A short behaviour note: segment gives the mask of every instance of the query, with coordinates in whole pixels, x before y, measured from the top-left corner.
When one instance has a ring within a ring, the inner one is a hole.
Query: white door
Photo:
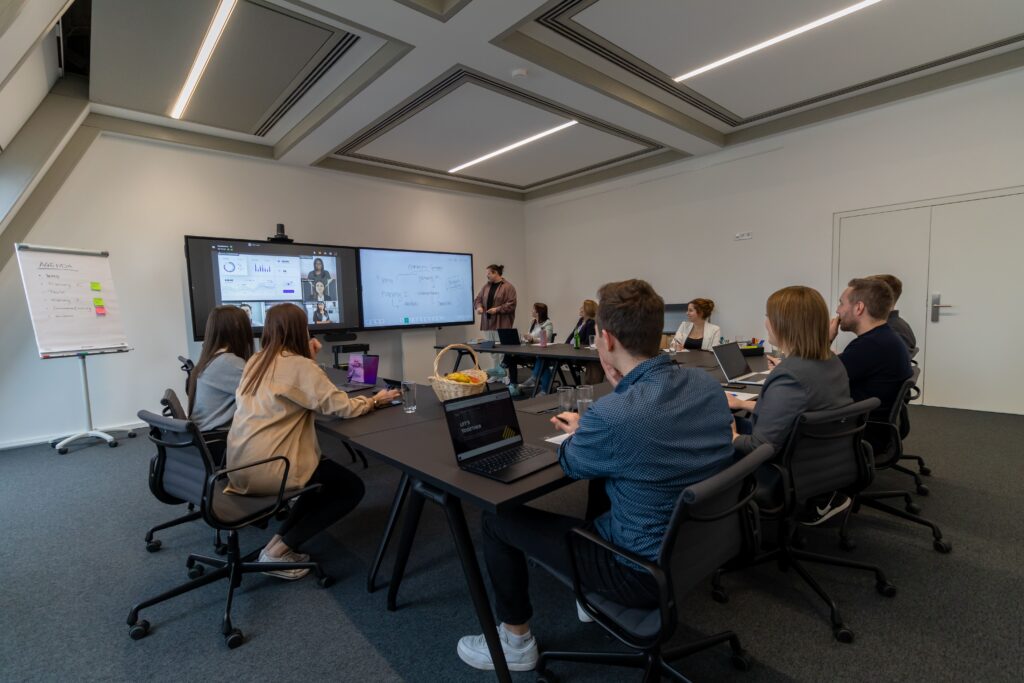
[[[914,331],[920,351],[916,359],[922,371],[918,386],[925,388],[925,355],[926,295],[928,290],[930,207],[923,207],[841,218],[839,228],[838,281],[832,304],[836,304],[840,294],[850,279],[871,275],[888,273],[899,277],[903,284],[903,293],[897,305],[901,315]],[[852,333],[842,332],[837,340],[837,349],[841,351],[853,338]]]
[[[1017,194],[932,207],[929,296],[941,296],[940,305],[948,307],[934,309],[937,316],[933,317],[929,299],[926,360],[931,369],[925,403],[930,405],[1008,413],[1024,414],[1024,365],[1021,361],[1021,340],[1024,336],[1024,320],[1017,308],[1024,253],[1024,194]]]

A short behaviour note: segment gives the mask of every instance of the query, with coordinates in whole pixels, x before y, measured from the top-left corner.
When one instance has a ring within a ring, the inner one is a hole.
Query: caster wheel
[[[852,539],[847,537],[842,537],[840,540],[840,546],[843,550],[850,551],[854,550],[857,546],[856,542]]]
[[[929,467],[925,466],[921,466],[919,469],[919,473],[923,476],[930,476],[931,474],[931,470]]]
[[[110,448],[114,448],[118,446],[118,442],[116,440],[108,443],[108,445]]]
[[[853,632],[841,624],[840,626],[834,628],[834,636],[836,640],[842,643],[848,644],[853,642],[854,638]]]
[[[916,491],[918,495],[923,496],[929,496],[930,490],[927,485],[922,484],[918,485]]]
[[[933,546],[936,551],[943,554],[947,554],[951,552],[952,548],[951,544],[941,539],[938,539],[933,542]]]
[[[57,451],[58,453],[63,455],[68,453],[68,448],[66,447],[61,447],[63,448],[58,448]]]
[[[129,635],[132,640],[140,640],[148,635],[150,627],[149,621],[141,620],[130,626]]]
[[[321,588],[328,588],[332,586],[335,582],[334,578],[328,575],[326,575],[317,579],[318,586]]]
[[[887,582],[876,582],[876,591],[883,596],[891,598],[895,596],[897,591],[896,586],[886,581]]]
[[[226,554],[228,549],[226,544],[219,544],[215,546],[214,550],[217,555],[222,555],[222,556]]]
[[[905,506],[905,510],[909,513],[914,514],[919,514],[921,511],[921,507],[914,503],[909,503]]]
[[[136,438],[137,436],[137,434],[133,431],[132,431],[128,433],[128,438]]]
[[[162,542],[158,539],[154,539],[146,542],[146,550],[151,553],[154,553],[160,550],[162,546]]]
[[[235,649],[244,643],[244,634],[238,629],[233,629],[230,633],[225,636],[225,642],[229,649]]]
[[[731,658],[732,665],[737,670],[745,672],[750,670],[751,666],[751,661],[748,654],[744,651],[739,653],[734,653]]]
[[[189,578],[194,580],[199,578],[204,575],[205,571],[203,566],[198,564],[189,568],[187,573]]]
[[[713,600],[721,604],[728,603],[729,599],[728,595],[723,589],[717,588],[712,591],[712,596]]]

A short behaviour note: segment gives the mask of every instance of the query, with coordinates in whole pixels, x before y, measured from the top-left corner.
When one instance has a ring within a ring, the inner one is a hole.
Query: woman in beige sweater
[[[313,359],[320,347],[319,342],[309,337],[305,311],[292,304],[280,304],[267,311],[262,338],[262,350],[246,364],[236,396],[235,416],[227,440],[226,463],[230,469],[282,454],[289,462],[287,489],[294,489],[313,483],[321,484],[320,490],[300,496],[289,517],[260,554],[260,562],[307,562],[308,556],[297,551],[305,541],[337,521],[357,505],[365,493],[361,480],[346,468],[328,459],[322,459],[314,428],[314,418],[317,413],[348,418],[364,415],[400,396],[398,391],[382,391],[373,396],[349,396],[335,386]],[[246,495],[277,495],[284,471],[284,462],[276,461],[229,474],[228,492]],[[282,578],[297,579],[308,573],[307,568],[269,572]]]

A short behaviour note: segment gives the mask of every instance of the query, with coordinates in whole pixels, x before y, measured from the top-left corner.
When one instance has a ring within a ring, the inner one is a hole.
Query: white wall
[[[511,276],[524,270],[521,203],[440,192],[323,170],[297,167],[112,136],[104,134],[94,143],[25,240],[30,243],[110,250],[113,276],[122,302],[132,353],[89,358],[94,421],[100,428],[137,423],[136,412],[142,408],[155,409],[165,387],[181,390],[184,376],[174,358],[180,354],[198,357],[200,345],[191,341],[183,243],[183,234],[260,238],[272,234],[279,221],[297,241],[473,252],[480,287],[484,266],[496,260],[505,263]],[[77,363],[74,359],[39,360],[16,261],[12,258],[0,273],[0,365],[0,446],[36,441],[81,429],[85,419]],[[400,376],[402,345],[399,331],[359,334],[382,359],[382,371]],[[473,328],[446,328],[442,338],[466,339]]]
[[[702,296],[714,299],[717,306],[713,319],[727,336],[763,336],[764,301],[773,290],[792,284],[809,284],[830,298],[833,216],[836,212],[1024,184],[1024,69],[703,157],[608,184],[532,202],[526,208],[527,286],[520,288],[522,300],[546,302],[561,335],[574,323],[580,300],[591,297],[603,282],[634,277],[646,278],[669,303]],[[733,241],[735,233],[753,231],[751,241]]]

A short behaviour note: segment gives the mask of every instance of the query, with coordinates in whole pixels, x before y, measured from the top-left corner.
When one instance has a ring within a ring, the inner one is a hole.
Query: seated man
[[[677,367],[659,349],[664,313],[663,299],[643,280],[630,280],[604,285],[599,292],[597,345],[601,363],[614,392],[596,401],[583,417],[568,412],[551,419],[556,427],[572,435],[561,445],[560,464],[568,476],[577,479],[605,478],[611,509],[592,522],[526,507],[498,516],[486,513],[482,519],[484,555],[494,592],[499,637],[511,671],[532,670],[538,659],[538,648],[528,626],[532,611],[528,590],[527,554],[568,575],[570,564],[566,535],[574,526],[588,528],[625,550],[655,561],[678,497],[684,488],[713,475],[733,462],[731,416],[723,389],[703,370]],[[657,605],[658,591],[650,575],[589,545],[576,562],[586,586],[614,601],[638,607]],[[478,669],[494,669],[483,634],[460,638],[457,650],[461,660]]]
[[[902,293],[902,281],[896,276],[889,274],[880,274],[871,277],[883,281],[891,287],[894,296],[893,303],[893,309],[889,312],[887,320],[888,324],[892,329],[904,342],[907,346],[909,352],[917,348],[916,337],[911,327],[907,321],[900,317],[899,312],[895,307]]]

